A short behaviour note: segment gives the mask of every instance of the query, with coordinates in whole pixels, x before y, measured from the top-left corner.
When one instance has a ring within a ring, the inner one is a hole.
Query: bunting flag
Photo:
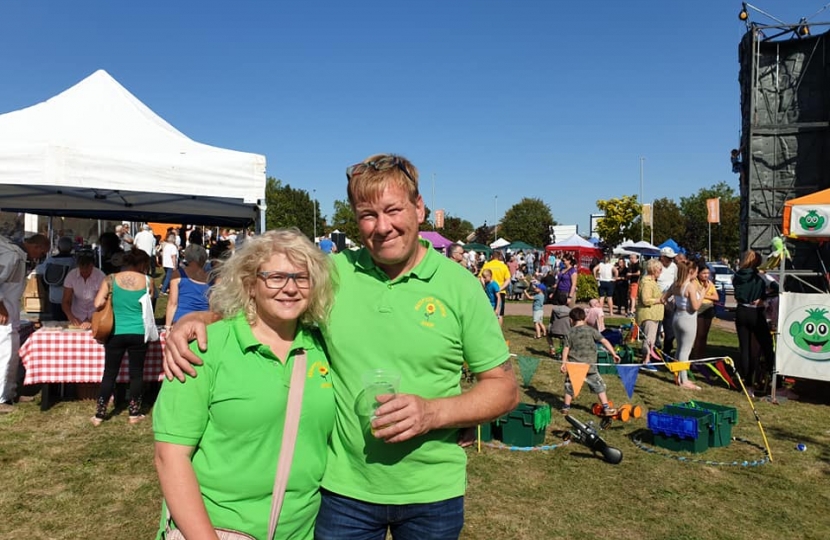
[[[578,397],[579,394],[582,387],[588,371],[591,365],[577,362],[569,362],[566,364],[568,376],[571,382],[574,392],[574,398]]]
[[[634,389],[638,376],[641,365],[639,364],[617,364],[617,370],[618,374],[625,389],[628,396],[629,400],[633,398]]]
[[[523,382],[523,386],[528,387],[532,379],[538,368],[540,362],[540,358],[522,356],[518,356],[518,363]]]
[[[723,360],[718,360],[715,364],[715,368],[719,373],[724,382],[728,384],[732,388],[737,388],[737,386],[732,379],[727,370]]]
[[[692,371],[701,374],[705,379],[707,384],[712,385],[713,378],[710,375],[709,370],[715,371],[715,374],[722,379],[719,373],[716,372],[713,366],[707,363],[692,363]]]

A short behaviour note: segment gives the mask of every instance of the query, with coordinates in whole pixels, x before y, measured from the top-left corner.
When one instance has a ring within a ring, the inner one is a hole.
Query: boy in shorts
[[[523,292],[526,298],[533,301],[532,308],[532,315],[535,328],[535,338],[538,339],[547,335],[547,330],[544,325],[543,318],[544,320],[544,295],[537,282],[532,282],[529,288]]]
[[[569,317],[573,326],[566,336],[562,356],[561,373],[566,374],[564,404],[561,412],[568,415],[574,395],[573,387],[567,372],[567,363],[574,362],[591,364],[585,382],[594,393],[598,395],[603,407],[603,414],[611,416],[616,413],[616,409],[610,407],[606,393],[606,386],[597,369],[597,350],[596,343],[600,343],[612,356],[615,363],[619,363],[620,358],[609,341],[602,336],[596,329],[586,324],[586,314],[584,308],[576,307],[571,310]]]

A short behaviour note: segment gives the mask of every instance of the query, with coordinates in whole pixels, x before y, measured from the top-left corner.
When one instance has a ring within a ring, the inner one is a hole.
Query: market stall
[[[131,221],[191,222],[197,219],[200,224],[245,227],[262,221],[265,187],[265,158],[260,155],[214,147],[191,140],[152,111],[104,71],[99,70],[69,89],[46,101],[23,109],[0,115],[0,210],[52,216],[82,217]]]
[[[552,253],[559,259],[564,255],[569,254],[573,255],[577,261],[578,272],[584,274],[591,274],[591,262],[595,259],[601,259],[603,255],[602,250],[598,248],[588,241],[576,234],[560,242],[546,246],[545,251],[547,257]]]

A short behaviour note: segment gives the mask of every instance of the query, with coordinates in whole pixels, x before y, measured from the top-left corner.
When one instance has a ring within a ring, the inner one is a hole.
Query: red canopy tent
[[[591,274],[591,263],[594,258],[602,259],[603,251],[578,235],[575,234],[570,237],[560,242],[546,246],[545,251],[547,256],[552,252],[557,258],[561,258],[564,254],[571,254],[576,258],[578,272],[584,274]]]

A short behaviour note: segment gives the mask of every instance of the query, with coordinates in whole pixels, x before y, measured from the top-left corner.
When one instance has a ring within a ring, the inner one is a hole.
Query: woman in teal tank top
[[[127,353],[129,360],[129,423],[137,423],[145,418],[140,409],[143,390],[143,372],[148,345],[145,341],[145,330],[140,299],[148,289],[152,298],[154,285],[153,281],[147,275],[150,263],[149,255],[137,248],[132,248],[124,258],[124,265],[120,271],[111,275],[111,279],[104,281],[94,301],[96,310],[104,305],[111,293],[114,319],[114,329],[105,344],[105,365],[95,414],[91,420],[94,425],[100,425],[107,417],[107,407],[109,398],[113,392],[123,356]]]

